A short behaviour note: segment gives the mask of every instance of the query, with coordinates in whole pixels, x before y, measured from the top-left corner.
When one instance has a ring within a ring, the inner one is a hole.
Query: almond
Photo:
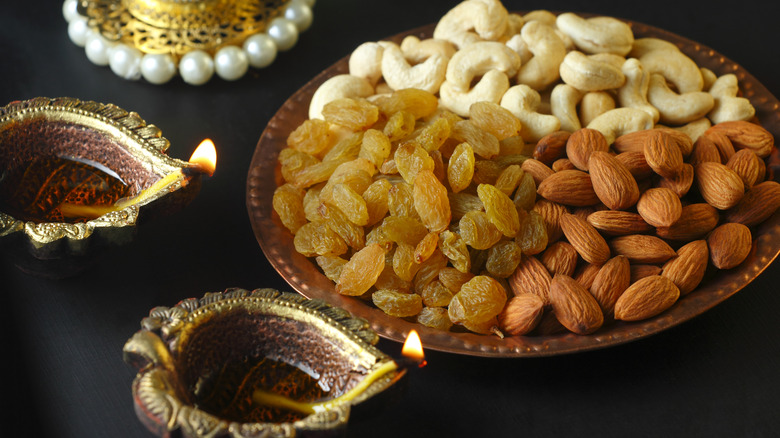
[[[745,189],[749,189],[763,177],[762,175],[765,171],[764,163],[751,149],[741,149],[734,154],[726,164],[730,168],[739,175],[743,182]]]
[[[627,152],[642,152],[644,148],[644,145],[648,137],[652,135],[652,130],[641,130],[624,134],[616,137],[612,145],[613,149],[620,154]]]
[[[540,257],[540,260],[552,276],[558,273],[570,276],[573,276],[575,271],[578,260],[578,254],[574,248],[570,243],[563,241],[558,241],[549,246]]]
[[[702,162],[721,162],[721,156],[717,147],[711,138],[707,136],[701,135],[694,144],[693,150],[688,162],[694,166]]]
[[[748,227],[742,224],[736,223],[726,223],[715,228],[707,238],[707,243],[709,250],[710,259],[715,267],[719,269],[730,269],[739,265],[746,259],[752,248],[752,235]]]
[[[661,130],[670,136],[672,140],[676,143],[682,153],[683,157],[688,157],[692,153],[693,147],[693,141],[689,135],[684,132],[680,130],[666,127],[659,126],[657,129]]]
[[[590,292],[596,299],[605,316],[612,316],[614,309],[614,305],[619,297],[631,283],[631,274],[629,261],[625,256],[619,255],[612,258],[605,263],[598,272],[590,288]]]
[[[591,213],[586,220],[598,230],[605,234],[614,236],[618,235],[639,234],[652,231],[653,227],[646,222],[639,214],[627,211],[604,210]]]
[[[636,204],[640,194],[637,183],[630,171],[619,161],[607,152],[595,151],[591,154],[589,162],[590,174],[594,191],[603,204],[613,210],[625,210]]]
[[[679,197],[670,188],[652,188],[645,191],[641,196],[637,204],[637,211],[646,222],[651,225],[657,227],[670,226],[676,222],[682,213],[682,204]]]
[[[646,139],[643,150],[647,162],[654,172],[666,178],[672,178],[679,174],[682,170],[683,164],[683,155],[677,143],[672,135],[665,131],[660,129],[653,129]]]
[[[721,133],[727,137],[731,142],[735,149],[752,149],[760,158],[765,158],[769,156],[774,146],[774,139],[771,133],[761,126],[747,121],[731,121],[720,123],[712,126],[707,130]]]
[[[680,292],[676,285],[668,278],[658,275],[653,275],[643,278],[629,286],[618,299],[615,305],[614,314],[615,319],[627,321],[636,321],[646,319],[658,315],[673,305],[680,296]]]
[[[715,130],[711,127],[702,134],[702,137],[709,139],[718,150],[720,157],[720,162],[723,163],[727,162],[735,152],[734,146],[729,138],[721,131]]]
[[[557,273],[553,278],[550,287],[550,299],[553,310],[560,323],[572,332],[583,335],[595,332],[603,323],[603,315],[598,303],[586,288],[570,277]]]
[[[568,158],[574,166],[581,170],[585,171],[589,171],[589,163],[590,155],[595,151],[603,151],[605,152],[609,150],[609,145],[601,132],[594,129],[583,128],[572,133],[567,142],[566,147],[566,153]]]
[[[712,230],[717,226],[719,219],[719,213],[714,207],[706,203],[695,203],[683,207],[681,216],[672,226],[666,227],[658,227],[655,234],[664,239],[679,241],[690,241],[700,238]]]
[[[552,171],[557,172],[564,170],[572,170],[577,169],[571,162],[568,158],[562,158],[555,160],[552,164]]]
[[[561,228],[568,241],[577,251],[584,260],[590,263],[597,264],[602,264],[610,258],[610,250],[605,239],[599,233],[595,228],[586,221],[571,214],[567,213],[560,217]]]
[[[577,269],[573,278],[587,289],[590,289],[594,281],[596,276],[603,265],[604,264],[600,264],[584,263]]]
[[[516,296],[525,293],[532,293],[541,298],[545,305],[550,305],[549,293],[551,276],[544,265],[535,257],[530,256],[523,256],[516,270],[507,280],[511,289]]]
[[[600,202],[594,190],[590,174],[579,170],[564,170],[552,174],[539,183],[537,189],[537,193],[544,198],[557,203],[570,206],[587,206],[596,204]],[[526,160],[524,164],[530,161]]]
[[[765,181],[754,186],[749,190],[745,194],[740,202],[725,214],[727,222],[733,222],[740,223],[750,227],[758,224],[769,218],[780,206],[780,183],[773,181]]]
[[[563,235],[560,223],[560,217],[568,211],[566,207],[560,204],[543,199],[541,199],[535,203],[532,209],[540,214],[544,220],[545,226],[547,230],[548,239],[548,243],[556,241]]]
[[[515,296],[510,299],[503,310],[498,316],[499,327],[503,333],[514,336],[519,335],[525,335],[534,329],[539,323],[542,317],[544,309],[544,302],[537,295],[530,293],[525,293]]]
[[[631,279],[630,281],[632,284],[642,278],[653,275],[660,275],[662,271],[661,267],[656,265],[642,264],[631,264],[630,267],[630,275]]]
[[[631,235],[615,237],[609,243],[612,253],[626,256],[631,263],[650,264],[662,263],[668,260],[676,254],[674,250],[664,241],[656,236],[635,234]]]
[[[707,203],[720,210],[725,210],[730,208],[737,204],[744,195],[745,188],[741,178],[735,171],[723,164],[712,162],[704,162],[697,165],[695,171],[695,179],[700,193]]]
[[[672,177],[663,177],[658,180],[657,185],[659,187],[669,188],[676,193],[678,197],[683,197],[688,193],[694,181],[694,167],[688,163],[684,163],[680,172],[676,175]]]
[[[686,244],[677,250],[677,256],[664,264],[661,275],[669,279],[678,287],[681,295],[685,295],[695,289],[702,280],[706,270],[709,258],[709,253],[706,241],[702,240],[696,240]]]
[[[521,169],[525,172],[529,173],[533,178],[534,181],[537,186],[545,179],[555,173],[545,164],[538,160],[534,159],[526,159],[521,165]]]
[[[625,166],[637,181],[643,180],[653,175],[654,173],[652,169],[647,163],[642,150],[630,151],[622,152],[614,157]]]
[[[548,165],[565,156],[567,142],[571,134],[566,131],[556,131],[542,137],[537,143],[533,152],[533,158],[542,162]]]

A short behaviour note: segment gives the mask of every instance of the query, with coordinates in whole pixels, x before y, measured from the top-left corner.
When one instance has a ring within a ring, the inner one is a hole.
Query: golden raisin
[[[467,143],[461,143],[455,149],[448,163],[447,172],[448,181],[452,192],[457,193],[467,188],[471,183],[475,169],[475,159],[472,147]]]
[[[379,118],[379,110],[376,106],[364,99],[341,98],[332,101],[324,105],[322,109],[322,115],[326,122],[343,126],[353,131],[358,131],[366,129],[375,123]]]
[[[383,289],[375,291],[372,295],[372,301],[376,306],[389,315],[397,317],[408,317],[416,315],[421,311],[423,307],[421,298],[418,294],[400,292],[399,291]]]
[[[435,232],[443,230],[449,226],[451,218],[451,213],[447,191],[443,184],[428,170],[424,170],[418,173],[414,181],[413,192],[413,198],[414,206],[423,223],[430,231]]]
[[[356,296],[361,295],[369,290],[374,284],[385,266],[385,251],[379,244],[372,244],[353,254],[349,261],[342,268],[341,274],[335,288],[335,291],[343,295]]]
[[[487,184],[480,184],[477,189],[478,195],[484,206],[489,220],[507,237],[513,237],[517,235],[520,227],[518,212],[513,202],[509,197],[494,186]]]
[[[306,225],[307,221],[303,202],[304,198],[304,194],[302,190],[290,184],[285,184],[278,187],[274,192],[272,200],[272,205],[274,210],[279,216],[282,223],[291,233],[295,234],[301,226]]]
[[[296,128],[287,138],[287,145],[292,148],[316,156],[326,149],[330,144],[330,136],[331,138],[329,123],[320,119],[308,119]]]

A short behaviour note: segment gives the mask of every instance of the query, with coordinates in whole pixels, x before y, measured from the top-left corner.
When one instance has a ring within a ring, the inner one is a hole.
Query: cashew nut
[[[556,20],[557,27],[571,38],[578,49],[586,53],[613,53],[623,56],[629,53],[632,48],[634,41],[633,33],[629,25],[621,21],[611,17],[602,16],[585,19],[573,13],[563,13],[558,16]]]
[[[650,76],[645,70],[641,63],[635,58],[631,58],[625,61],[621,69],[626,78],[625,84],[618,89],[617,95],[620,106],[636,108],[646,111],[651,115],[654,123],[658,121],[660,116],[658,109],[651,105],[647,100],[647,94],[649,86]]]
[[[423,62],[412,66],[405,57],[400,47],[394,44],[385,45],[381,64],[382,74],[387,84],[393,89],[416,88],[433,93],[438,92],[440,86],[444,79],[449,59],[441,54],[435,53]]]
[[[514,76],[520,67],[521,61],[520,56],[506,45],[498,42],[486,42],[474,43],[457,51],[448,64],[446,72],[446,80],[450,85],[461,91],[467,91],[474,78],[483,75],[489,71],[494,70],[500,71],[508,76]]]
[[[705,116],[714,106],[714,97],[709,93],[701,91],[691,91],[678,94],[669,88],[664,77],[659,74],[651,74],[648,92],[648,100],[652,105],[658,109],[661,122],[676,125],[684,124],[698,119]]]
[[[546,88],[551,84],[557,81],[559,77],[559,68],[566,55],[566,46],[552,27],[535,20],[527,23],[521,30],[521,36],[530,51],[534,56],[521,66],[517,79],[517,83],[527,85],[538,91]]]
[[[372,85],[376,84],[382,76],[381,65],[383,53],[384,49],[382,45],[376,42],[365,42],[357,47],[350,56],[349,61],[349,74],[355,76],[364,78],[369,81]]]
[[[544,136],[560,129],[561,124],[557,117],[553,115],[537,113],[537,110],[541,102],[541,98],[538,92],[527,85],[521,84],[512,87],[508,89],[501,99],[500,105],[507,109],[520,119],[522,126],[520,134],[524,141],[529,142],[535,142]]]
[[[565,84],[558,84],[553,88],[550,99],[551,109],[552,114],[560,120],[560,129],[565,131],[572,132],[580,129],[582,125],[577,112],[577,105],[582,97],[582,93],[571,85]]]
[[[457,50],[454,45],[448,41],[429,38],[421,41],[417,36],[409,35],[402,40],[400,48],[407,60],[414,64],[423,62],[428,58],[435,54],[439,54],[449,59],[455,54]]]
[[[736,75],[732,74],[727,74],[720,77],[714,82],[709,90],[714,99],[714,106],[707,116],[714,124],[729,121],[748,120],[755,115],[755,109],[747,98],[737,97],[738,91],[738,81]]]
[[[614,98],[607,91],[593,91],[585,94],[580,101],[580,107],[579,116],[581,123],[586,126],[594,119],[600,115],[610,110],[615,109],[616,106]]]
[[[647,37],[643,38],[635,39],[631,50],[628,55],[631,57],[638,58],[651,51],[664,49],[679,50],[679,48],[674,44],[668,41],[658,38]]]
[[[647,51],[638,56],[632,55],[638,59],[648,73],[652,74],[657,73],[663,75],[669,82],[673,84],[679,93],[685,93],[693,91],[702,91],[704,83],[700,68],[696,64],[693,60],[683,53],[675,46],[667,42],[664,44],[653,42],[652,44],[661,47]]]
[[[520,33],[518,33],[511,37],[505,44],[519,55],[521,59],[521,65],[523,65],[529,61],[534,55],[530,50],[527,44]]]
[[[549,26],[554,27],[556,26],[556,18],[557,18],[555,14],[547,10],[539,9],[541,10],[534,10],[527,13],[522,17],[526,23],[533,21],[538,21]]]
[[[489,70],[472,89],[464,91],[447,81],[442,84],[439,90],[440,102],[443,107],[448,109],[458,115],[464,117],[469,116],[469,109],[474,102],[485,101],[498,103],[510,85],[508,77],[504,73],[497,70]]]
[[[341,74],[328,79],[314,92],[309,108],[309,118],[313,119],[317,118],[322,120],[322,108],[328,103],[337,99],[343,98],[368,97],[374,94],[374,89],[367,79],[360,77],[347,74]]]
[[[508,23],[509,14],[500,0],[465,0],[447,12],[439,21],[434,29],[433,38],[447,40],[453,43],[456,47],[460,48],[475,42],[485,40],[496,40],[505,34]]]
[[[632,108],[617,108],[604,113],[597,117],[588,124],[587,128],[598,130],[603,134],[608,144],[612,144],[617,137],[629,133],[638,131],[651,129],[653,125],[652,117],[646,112],[640,109]]]
[[[703,118],[696,120],[681,126],[673,127],[667,127],[667,128],[682,132],[686,134],[694,143],[706,130],[712,126],[711,122],[708,118],[704,117]],[[663,128],[666,126],[660,125],[656,125],[656,128]]]
[[[709,90],[717,79],[717,75],[711,70],[707,68],[703,67],[700,69],[703,79],[703,90]]]
[[[597,91],[618,88],[622,86],[626,79],[620,68],[615,66],[612,62],[605,62],[591,56],[586,55],[578,51],[574,51],[567,53],[560,66],[560,74],[561,78],[565,83],[569,84],[582,91]]]

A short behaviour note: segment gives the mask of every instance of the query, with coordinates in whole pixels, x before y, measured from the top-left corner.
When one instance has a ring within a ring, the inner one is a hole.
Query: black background
[[[202,138],[211,137],[218,147],[219,161],[215,176],[205,179],[200,194],[185,210],[142,227],[133,243],[104,257],[87,274],[64,280],[47,280],[22,274],[6,259],[0,266],[2,358],[4,372],[0,376],[0,435],[47,437],[151,437],[134,415],[130,388],[135,371],[123,362],[121,348],[153,306],[174,306],[179,300],[230,287],[289,289],[270,266],[253,236],[245,205],[248,164],[265,124],[290,95],[321,71],[352,51],[356,46],[436,21],[456,3],[412,0],[321,0],[314,6],[314,23],[291,52],[282,53],[270,68],[252,71],[236,83],[215,79],[201,88],[187,85],[177,78],[165,86],[121,80],[106,67],[95,67],[68,38],[60,0],[32,2],[4,2],[0,9],[0,104],[40,96],[67,96],[117,105],[140,114],[148,122],[159,126],[171,143],[169,155],[185,160]],[[764,437],[780,435],[780,353],[777,282],[780,270],[776,263],[744,290],[705,314],[670,330],[636,342],[602,350],[556,357],[529,359],[489,359],[428,352],[429,366],[412,374],[405,397],[373,417],[350,426],[349,437],[434,436],[653,436]],[[624,18],[663,28],[711,47],[746,68],[776,96],[780,94],[777,21],[780,15],[777,1],[692,2],[662,1],[504,2],[509,10],[581,11]],[[400,346],[383,339],[379,347],[394,355]]]

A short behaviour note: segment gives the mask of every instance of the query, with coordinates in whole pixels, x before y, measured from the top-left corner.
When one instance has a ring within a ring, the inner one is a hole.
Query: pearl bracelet
[[[178,74],[189,85],[202,85],[209,81],[215,74],[225,80],[232,81],[243,77],[250,67],[263,68],[273,63],[278,52],[290,50],[298,42],[299,34],[309,28],[313,20],[312,8],[316,0],[291,0],[284,5],[277,17],[270,20],[264,32],[253,33],[244,39],[242,45],[230,44],[216,48],[213,56],[205,50],[199,48],[187,51],[179,56],[173,53],[146,53],[135,46],[124,41],[112,41],[105,37],[97,27],[91,27],[89,19],[79,13],[79,0],[64,0],[63,15],[68,24],[68,35],[73,43],[84,48],[87,58],[93,63],[100,66],[108,65],[115,74],[127,80],[138,80],[143,77],[147,81],[154,84],[165,84]],[[187,0],[196,4],[199,0]]]

